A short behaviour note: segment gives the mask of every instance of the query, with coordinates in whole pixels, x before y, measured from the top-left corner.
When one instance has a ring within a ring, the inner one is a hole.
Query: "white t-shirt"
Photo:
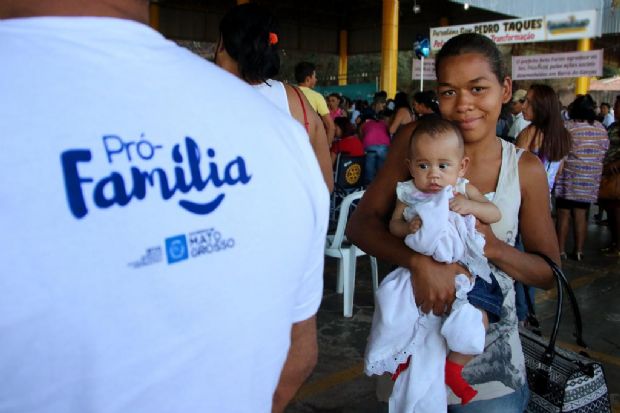
[[[518,137],[518,135],[532,122],[525,120],[522,111],[516,115],[512,115],[513,121],[508,133],[508,136],[514,140]]]
[[[0,134],[2,138],[0,191],[2,244],[0,282],[0,412],[219,412],[270,413],[273,393],[289,347],[291,324],[308,318],[316,312],[322,295],[323,253],[328,210],[328,193],[302,125],[280,112],[240,80],[170,42],[144,24],[112,18],[57,18],[0,19]],[[239,120],[237,112],[225,109],[242,105],[252,108]]]

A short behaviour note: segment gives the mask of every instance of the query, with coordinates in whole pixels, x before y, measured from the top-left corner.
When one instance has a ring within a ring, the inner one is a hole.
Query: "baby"
[[[460,399],[464,405],[478,393],[463,379],[461,373],[464,365],[484,350],[484,340],[489,320],[493,322],[499,319],[503,296],[483,254],[484,248],[484,237],[475,229],[476,219],[487,224],[498,222],[501,218],[500,210],[464,178],[469,159],[465,157],[463,139],[458,129],[448,121],[435,117],[420,119],[410,141],[408,167],[413,180],[397,183],[397,204],[389,224],[390,232],[396,236],[404,239],[406,244],[417,252],[431,256],[438,262],[458,262],[467,267],[472,276],[458,275],[456,280],[457,296],[451,313],[442,324],[441,331],[449,350],[445,364],[445,382]],[[393,332],[399,316],[389,314],[391,307],[401,311],[407,311],[407,304],[396,307],[383,301],[379,291],[366,360],[368,372],[379,373],[368,364],[386,366],[383,362],[377,364],[386,354],[381,335],[385,335],[385,327],[389,325]],[[393,288],[395,279],[409,277],[408,271],[400,268],[387,276],[379,290]],[[408,367],[411,355],[395,368],[388,368],[394,380]],[[414,353],[400,349],[398,356]],[[394,301],[395,297],[393,292],[390,297],[385,299]],[[389,346],[395,349],[393,341]],[[407,296],[403,296],[408,301],[412,301]]]

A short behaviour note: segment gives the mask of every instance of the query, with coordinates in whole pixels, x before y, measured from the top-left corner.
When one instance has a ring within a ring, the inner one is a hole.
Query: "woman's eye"
[[[450,96],[454,96],[456,92],[453,90],[444,90],[439,92],[440,96],[444,96],[446,97]]]
[[[483,92],[485,88],[483,87],[473,87],[472,90],[474,93],[479,93]]]

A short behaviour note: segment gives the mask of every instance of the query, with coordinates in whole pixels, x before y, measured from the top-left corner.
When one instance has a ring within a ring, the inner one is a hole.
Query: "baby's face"
[[[464,176],[468,159],[463,157],[461,148],[459,148],[458,139],[453,132],[448,132],[441,136],[432,137],[426,134],[417,135],[411,146],[410,151],[410,157],[408,160],[408,166],[416,187],[423,192],[432,193],[438,192],[447,185],[455,185],[459,177]]]

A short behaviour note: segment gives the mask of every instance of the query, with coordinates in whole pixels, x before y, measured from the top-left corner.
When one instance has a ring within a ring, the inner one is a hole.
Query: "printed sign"
[[[424,80],[436,80],[435,65],[435,60],[431,58],[424,58]],[[420,79],[421,69],[421,65],[422,63],[420,59],[414,58],[412,68],[412,80]]]
[[[479,33],[491,38],[497,44],[506,44],[563,40],[601,37],[601,29],[596,9],[578,12],[564,13],[526,18],[496,21],[472,24],[430,28],[431,49],[435,51],[440,49],[447,40],[459,34],[468,32]]]
[[[522,56],[512,56],[512,78],[516,80],[561,78],[587,76],[601,76],[603,68],[603,50],[597,50],[585,52],[576,52]]]

